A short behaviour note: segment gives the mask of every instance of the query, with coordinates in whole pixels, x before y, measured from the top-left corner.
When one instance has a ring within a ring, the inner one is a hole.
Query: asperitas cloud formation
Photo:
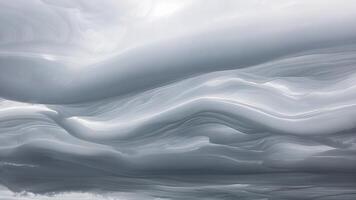
[[[350,0],[251,0],[247,1],[239,0],[1,0],[0,8],[0,199],[25,200],[123,199],[192,200],[201,199],[292,200],[296,199],[341,200],[356,200],[356,1]]]

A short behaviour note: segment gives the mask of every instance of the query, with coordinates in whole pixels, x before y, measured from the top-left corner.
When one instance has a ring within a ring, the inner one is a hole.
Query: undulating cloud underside
[[[291,200],[296,199],[345,200],[356,199],[356,2],[352,0],[270,0],[1,0],[0,5],[0,199],[48,200],[53,199],[202,199]]]

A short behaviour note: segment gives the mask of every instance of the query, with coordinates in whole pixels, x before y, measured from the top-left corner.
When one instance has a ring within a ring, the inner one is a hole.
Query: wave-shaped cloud
[[[0,197],[18,199],[81,198],[176,199],[271,199],[349,199],[355,197],[354,182],[356,162],[355,154],[356,100],[356,37],[354,3],[346,0],[325,2],[321,1],[189,1],[87,1],[17,0],[0,2],[0,70],[0,183],[10,190],[0,188]],[[93,197],[88,192],[101,195]],[[19,196],[12,193],[23,191]]]

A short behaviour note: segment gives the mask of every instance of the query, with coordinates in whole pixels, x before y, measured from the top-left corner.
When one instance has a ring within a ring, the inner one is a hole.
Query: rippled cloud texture
[[[0,8],[0,199],[62,199],[237,199],[276,200],[293,199],[348,200],[356,198],[356,1],[349,0],[170,0],[1,0]]]

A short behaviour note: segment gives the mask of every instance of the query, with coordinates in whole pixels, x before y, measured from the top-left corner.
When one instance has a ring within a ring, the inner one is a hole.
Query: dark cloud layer
[[[356,197],[356,147],[355,143],[356,111],[356,28],[352,1],[332,1],[327,5],[321,1],[198,1],[61,1],[1,1],[0,28],[0,142],[0,199],[242,199],[352,199]]]

